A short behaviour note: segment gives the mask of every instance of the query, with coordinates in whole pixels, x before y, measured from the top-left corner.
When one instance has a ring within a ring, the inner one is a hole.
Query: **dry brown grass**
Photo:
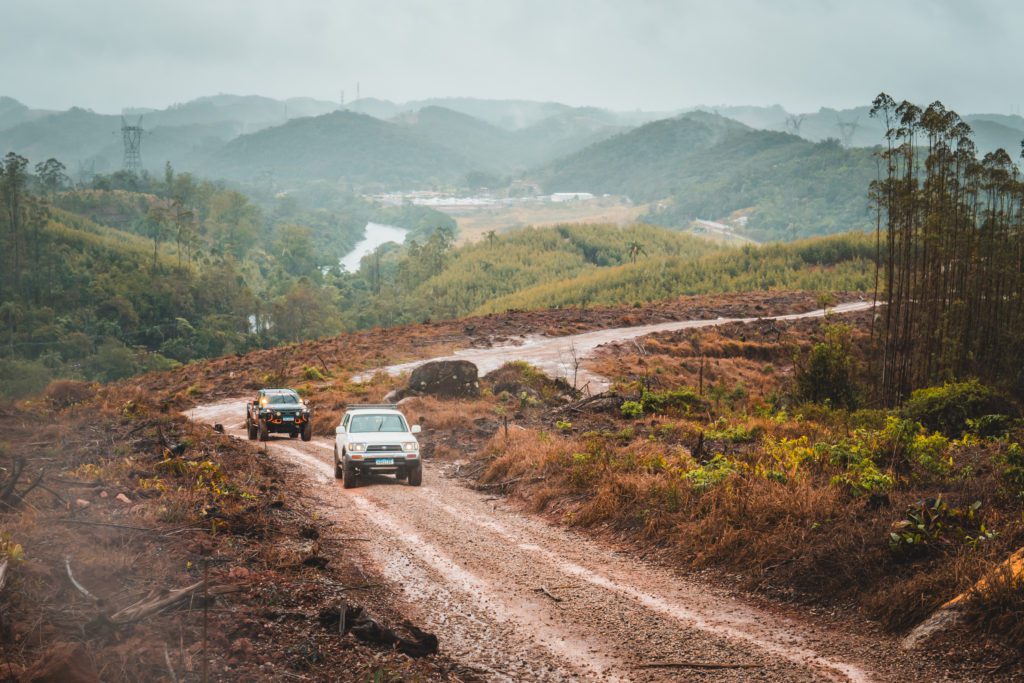
[[[298,672],[325,680],[344,670],[359,679],[371,679],[376,669],[405,680],[437,677],[435,665],[349,641],[340,647],[336,637],[314,623],[319,610],[350,598],[337,588],[368,582],[336,537],[347,530],[317,523],[300,499],[286,494],[281,470],[249,445],[186,422],[181,416],[163,413],[142,389],[106,387],[91,400],[54,413],[38,403],[5,413],[7,447],[0,450],[0,480],[16,457],[28,462],[23,489],[42,472],[45,488],[35,488],[22,503],[0,511],[0,555],[16,556],[0,598],[3,626],[0,655],[6,677],[37,666],[61,642],[84,642],[101,681],[170,680],[164,652],[166,646],[179,680],[199,680],[203,613],[200,597],[128,627],[111,629],[94,620],[101,609],[114,610],[132,603],[155,590],[194,583],[202,574],[203,556],[217,558],[209,572],[215,584],[234,585],[238,591],[218,598],[209,613],[211,676],[217,680],[254,680],[268,677],[263,663],[272,661],[275,672]],[[365,593],[361,603],[392,624],[400,619],[385,600]],[[69,585],[64,560],[69,557],[76,580],[105,601],[99,608]],[[331,559],[327,568],[308,567],[303,561],[315,555]],[[179,456],[165,451],[178,443],[183,447]],[[316,657],[297,657],[295,652],[313,652]],[[290,617],[281,621],[272,615],[284,612]]]

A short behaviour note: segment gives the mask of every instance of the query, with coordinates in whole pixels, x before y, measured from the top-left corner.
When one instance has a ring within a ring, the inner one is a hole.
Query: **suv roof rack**
[[[396,409],[398,408],[397,404],[390,403],[392,404],[350,404],[346,406],[346,409]]]

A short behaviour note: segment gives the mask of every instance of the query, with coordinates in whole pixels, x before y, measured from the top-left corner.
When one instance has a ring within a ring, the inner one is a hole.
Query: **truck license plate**
[[[295,418],[290,416],[287,416],[282,419],[285,421],[294,421]]]
[[[376,465],[394,465],[394,460],[390,458],[380,458],[376,460]]]

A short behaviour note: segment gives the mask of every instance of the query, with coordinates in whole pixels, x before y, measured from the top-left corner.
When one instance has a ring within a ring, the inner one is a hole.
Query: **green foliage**
[[[720,484],[738,471],[737,463],[721,454],[715,454],[709,461],[685,472],[680,477],[696,491],[701,492],[708,490]]]
[[[10,400],[37,393],[47,386],[53,376],[53,371],[40,361],[12,358],[0,359],[0,397],[6,400]]]
[[[1012,490],[1019,496],[1024,497],[1024,448],[1019,443],[1013,442],[1008,445],[1001,457],[1004,475]]]
[[[980,419],[987,415],[1001,412],[1007,408],[1006,400],[995,390],[974,379],[962,382],[948,383],[941,386],[920,389],[913,392],[903,408],[903,412],[908,418],[919,422],[930,430],[941,432],[949,437],[956,438],[971,430],[972,422]],[[974,422],[975,427],[980,423]]]
[[[677,390],[669,390],[662,392],[651,392],[646,389],[643,390],[639,401],[625,401],[620,408],[623,415],[627,417],[637,418],[646,413],[655,414],[670,412],[681,412],[688,414],[694,411],[707,409],[707,402],[691,389],[685,387]]]
[[[305,366],[303,369],[303,376],[306,380],[315,381],[321,381],[325,379],[325,375],[317,368],[313,366]]]
[[[982,505],[980,501],[976,501],[965,507],[951,507],[941,496],[922,501],[907,509],[904,519],[898,520],[889,536],[889,544],[892,551],[909,558],[922,557],[931,551],[961,543],[973,548],[980,543],[993,539],[997,534],[985,526],[980,513]]]
[[[814,345],[806,358],[797,363],[796,381],[797,399],[843,407],[854,407],[857,399],[857,392],[853,378],[853,360],[848,326],[834,324],[824,326],[825,340]]]
[[[867,235],[849,234],[794,243],[727,249],[710,253],[698,252],[691,255],[665,256],[648,247],[650,256],[632,264],[585,270],[568,277],[545,279],[512,294],[496,295],[474,310],[475,314],[497,313],[510,309],[532,309],[569,306],[614,305],[626,302],[648,302],[686,295],[755,290],[810,290],[869,291],[873,285],[874,263],[874,242]]]
[[[621,404],[620,410],[623,416],[635,419],[643,416],[644,412],[642,403],[637,401],[625,401]]]

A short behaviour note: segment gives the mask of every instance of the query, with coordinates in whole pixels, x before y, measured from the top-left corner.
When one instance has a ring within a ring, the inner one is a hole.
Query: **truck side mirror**
[[[411,433],[416,434],[421,433],[422,429],[420,425],[416,424],[418,425],[413,425],[411,429]]]
[[[344,434],[346,430],[344,426],[340,425],[336,427],[336,434]]]

